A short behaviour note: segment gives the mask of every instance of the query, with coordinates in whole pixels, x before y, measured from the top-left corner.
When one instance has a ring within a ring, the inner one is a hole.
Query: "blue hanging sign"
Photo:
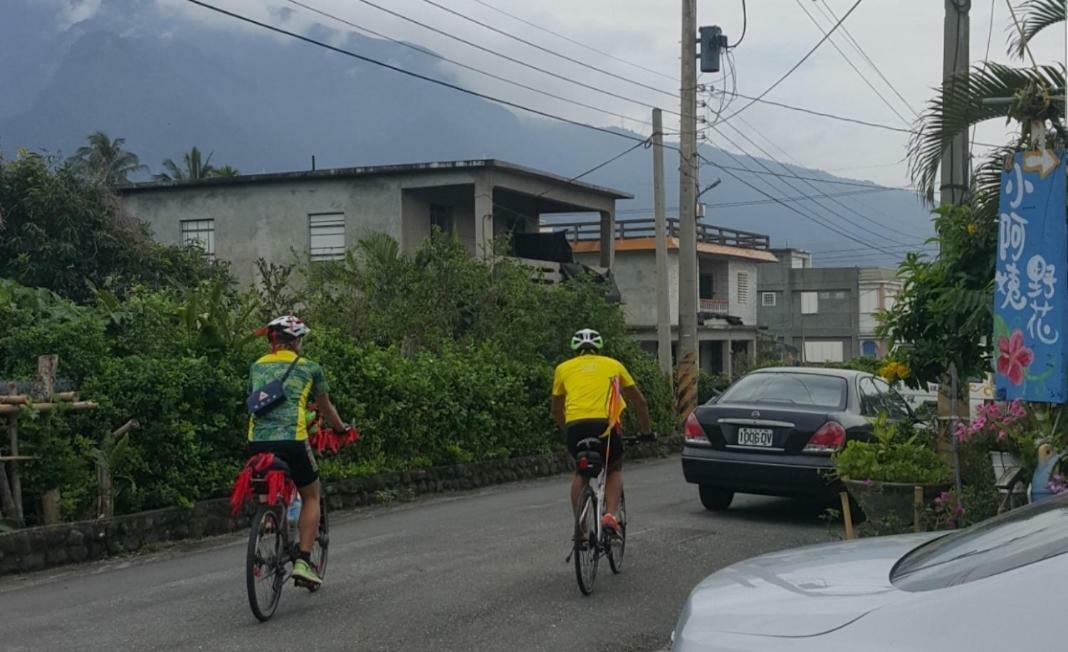
[[[1066,177],[1063,151],[1041,150],[1015,153],[1011,169],[1002,173],[999,206],[999,230],[995,296],[994,351],[996,396],[1000,400],[1020,399],[1033,402],[1064,403],[1068,400],[1066,377],[1066,354],[1068,350],[1068,287],[1068,229],[1066,225]]]

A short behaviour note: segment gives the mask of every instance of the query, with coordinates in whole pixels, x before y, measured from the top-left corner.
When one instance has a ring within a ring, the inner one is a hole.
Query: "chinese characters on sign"
[[[1068,236],[1065,206],[1065,167],[1062,153],[1042,152],[1016,153],[1011,168],[1002,173],[999,213],[999,232],[995,282],[995,333],[996,391],[998,400],[1022,399],[1035,402],[1064,403],[1068,398],[1068,384],[1065,377],[1068,340],[1068,313],[1065,303],[1068,298]]]

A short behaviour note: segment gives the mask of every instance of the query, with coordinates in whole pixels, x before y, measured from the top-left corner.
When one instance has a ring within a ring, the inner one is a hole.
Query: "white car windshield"
[[[952,533],[929,542],[910,552],[898,562],[891,574],[891,581],[898,588],[909,591],[934,590],[985,578],[1068,552],[1068,494],[994,518],[961,531]]]

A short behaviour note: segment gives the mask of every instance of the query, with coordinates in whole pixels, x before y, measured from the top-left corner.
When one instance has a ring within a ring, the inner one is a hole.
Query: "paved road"
[[[629,466],[627,488],[631,526],[624,574],[612,577],[605,564],[591,599],[578,595],[572,567],[563,563],[569,547],[570,520],[564,476],[335,515],[327,586],[314,596],[288,586],[273,622],[258,625],[248,609],[244,586],[244,537],[229,536],[149,555],[0,580],[0,647],[7,651],[149,649],[184,650],[511,650],[652,650],[665,647],[682,602],[701,577],[724,565],[761,552],[826,540],[830,537],[817,508],[785,500],[743,496],[727,514],[710,514],[700,507],[695,488],[683,482],[677,458]]]

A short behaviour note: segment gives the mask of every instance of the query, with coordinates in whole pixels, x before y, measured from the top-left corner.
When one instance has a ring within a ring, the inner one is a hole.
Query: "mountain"
[[[214,154],[213,163],[233,165],[246,173],[306,169],[314,155],[320,168],[372,164],[493,157],[572,177],[612,157],[634,144],[624,138],[511,111],[497,104],[269,33],[213,21],[193,21],[146,0],[97,0],[97,11],[67,26],[62,13],[66,0],[6,0],[0,12],[0,59],[18,64],[0,66],[0,125],[0,150],[9,154],[21,147],[67,155],[81,145],[89,132],[100,130],[127,139],[127,147],[157,171],[163,158],[175,158],[194,145]],[[799,206],[834,228],[817,225],[709,165],[700,172],[706,183],[719,176],[723,182],[701,198],[712,206],[706,222],[769,234],[775,246],[803,244],[829,264],[891,264],[896,257],[864,250],[858,239],[890,247],[921,242],[932,232],[928,213],[908,191],[878,191],[873,184],[836,177],[822,171],[790,166],[791,173],[826,181],[792,181],[793,190],[769,177],[734,172],[753,185],[771,191],[762,179],[773,181],[776,195],[789,197],[819,192],[850,195],[820,200],[826,208]],[[414,72],[462,84],[448,65],[393,43],[317,25],[310,36]],[[643,216],[652,204],[651,151],[642,147],[582,179],[633,193],[636,199],[619,204],[620,218]],[[665,161],[668,206],[677,204],[678,157],[669,149]],[[724,152],[705,145],[702,155],[718,164],[738,165]],[[286,26],[292,14],[276,9],[273,23]],[[741,156],[742,166],[763,170],[757,160]],[[778,174],[785,171],[773,161],[759,161]]]

